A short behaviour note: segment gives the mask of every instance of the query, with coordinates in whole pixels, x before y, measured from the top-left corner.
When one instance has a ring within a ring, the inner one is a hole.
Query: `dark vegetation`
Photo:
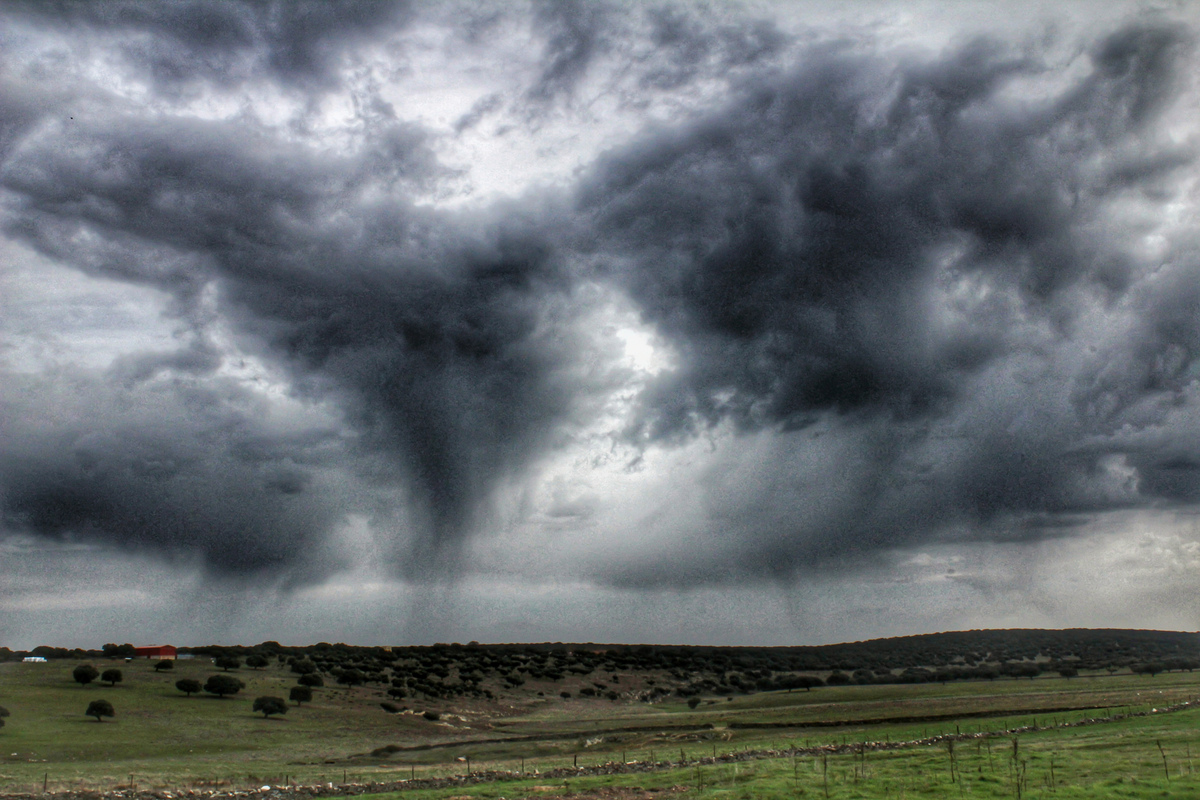
[[[500,692],[515,691],[529,682],[583,682],[576,694],[585,698],[660,700],[672,695],[687,698],[704,694],[731,695],[774,690],[808,690],[823,685],[947,682],[961,680],[1033,679],[1042,674],[1075,675],[1103,670],[1153,674],[1166,670],[1193,670],[1200,666],[1200,636],[1191,633],[1083,629],[1075,630],[1009,630],[953,632],[815,647],[742,648],[573,644],[494,645],[456,644],[398,648],[362,647],[323,643],[300,649],[270,644],[237,649],[238,654],[271,653],[290,668],[301,686],[321,687],[325,676],[342,686],[379,685],[394,700],[414,699],[493,698]],[[624,693],[620,674],[654,675]],[[215,657],[231,648],[203,647],[191,651]],[[566,700],[572,693],[554,690]]]
[[[75,681],[85,686],[95,680],[100,676],[100,672],[94,666],[87,664],[76,666],[72,674]]]
[[[115,714],[114,708],[109,701],[99,699],[90,702],[84,714],[94,717],[99,722],[103,721],[102,717],[113,717]]]
[[[255,671],[277,661],[295,675],[298,686],[310,692],[293,692],[288,699],[296,703],[309,702],[313,691],[332,683],[342,687],[376,686],[394,701],[411,700],[495,699],[499,693],[541,689],[551,696],[654,702],[668,697],[729,696],[775,690],[809,690],[824,685],[949,682],[962,680],[1033,679],[1043,674],[1071,677],[1108,671],[1151,675],[1200,667],[1200,634],[1134,630],[1040,630],[1014,629],[951,632],[812,647],[709,647],[546,643],[521,645],[446,644],[391,648],[322,643],[305,647],[287,647],[271,641],[253,647],[213,645],[181,649],[199,658],[208,658],[221,672],[199,687],[194,680],[179,681],[176,688],[190,695],[202,690],[223,697],[237,693],[245,684],[229,672],[245,665]],[[29,653],[0,649],[0,661],[36,654],[47,658],[127,658],[133,646],[109,644],[99,652],[40,646]],[[100,677],[111,685],[120,680],[120,670],[100,671],[88,663],[74,668],[73,679],[85,686]]]
[[[281,698],[272,696],[263,696],[255,699],[253,703],[253,711],[262,713],[266,719],[273,714],[278,715],[286,714],[288,710],[287,702]]]
[[[245,683],[239,679],[229,675],[221,674],[210,676],[203,686],[204,691],[222,698],[226,696],[235,694],[245,687]]]

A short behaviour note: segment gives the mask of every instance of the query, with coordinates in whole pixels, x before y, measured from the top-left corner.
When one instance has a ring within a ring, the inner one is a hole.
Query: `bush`
[[[182,679],[175,682],[175,687],[189,696],[194,693],[197,693],[201,691],[202,687],[199,681],[194,679]]]
[[[381,702],[380,705],[382,709],[389,713],[394,714],[399,713],[401,709],[393,703],[387,702]]]
[[[306,686],[295,686],[290,689],[289,700],[299,705],[305,702],[310,702],[313,696],[312,689]]]
[[[845,685],[850,684],[850,678],[845,673],[838,671],[833,671],[826,679],[826,684],[830,686]]]
[[[241,661],[236,656],[218,656],[214,661],[215,666],[226,671],[239,668],[241,665]]]
[[[154,671],[159,672],[166,670],[174,670],[174,661],[170,659],[163,659],[154,664]]]
[[[811,691],[811,689],[825,685],[823,680],[817,676],[807,675],[797,675],[787,680],[787,689],[798,688],[803,688],[807,691]]]
[[[254,653],[247,656],[245,664],[255,670],[261,668],[269,666],[269,658],[260,654]]]
[[[282,698],[271,696],[257,697],[253,704],[253,711],[258,712],[262,712],[266,718],[273,714],[286,714],[288,710],[287,704]]]
[[[422,716],[427,720],[433,722],[440,720],[440,714],[436,712],[432,711],[425,711]]]
[[[302,686],[313,688],[319,688],[324,686],[323,678],[318,674],[314,672],[300,674],[297,682]]]
[[[95,717],[98,722],[103,722],[102,717],[113,717],[115,714],[114,708],[110,702],[106,700],[94,700],[88,706],[84,715]]]
[[[93,666],[89,664],[83,664],[74,668],[72,675],[75,681],[85,686],[95,680],[100,676],[100,672]]]
[[[689,699],[687,704],[689,708],[694,709],[700,705],[701,701],[700,697],[694,696]]]
[[[123,681],[123,675],[121,670],[117,669],[106,669],[101,676],[101,680],[110,684],[110,687],[115,686],[116,683]]]
[[[221,674],[211,676],[206,682],[203,687],[204,691],[222,697],[235,694],[246,686],[241,680],[229,675]]]
[[[338,683],[352,687],[363,684],[367,678],[359,669],[345,669],[336,673],[336,679]]]

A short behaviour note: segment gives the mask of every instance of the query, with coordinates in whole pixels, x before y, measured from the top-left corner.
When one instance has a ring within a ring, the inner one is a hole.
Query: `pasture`
[[[125,679],[114,687],[72,681],[73,660],[0,664],[0,703],[12,713],[0,731],[0,791],[17,794],[78,789],[221,790],[292,784],[382,783],[493,771],[511,773],[505,781],[393,792],[400,797],[624,796],[636,790],[704,798],[782,797],[879,798],[1200,797],[1193,757],[1200,756],[1200,708],[1138,715],[1200,698],[1200,674],[1179,672],[1149,675],[1107,674],[906,685],[845,686],[704,699],[695,709],[676,699],[655,703],[559,696],[533,686],[491,699],[438,704],[436,720],[426,719],[419,701],[399,714],[383,710],[387,697],[379,686],[319,688],[311,702],[269,719],[252,711],[252,701],[267,694],[286,698],[296,676],[279,665],[230,672],[248,685],[235,697],[186,696],[174,687],[182,677],[203,680],[219,671],[206,659],[180,660],[174,670],[156,674],[150,662],[96,662],[96,667],[118,666]],[[612,763],[634,771],[650,761],[662,768],[611,775],[576,775],[570,770]],[[111,701],[117,715],[100,723],[83,712],[95,698]],[[893,744],[924,740],[889,750],[858,746],[863,742]],[[1036,728],[1013,736],[1002,731]]]

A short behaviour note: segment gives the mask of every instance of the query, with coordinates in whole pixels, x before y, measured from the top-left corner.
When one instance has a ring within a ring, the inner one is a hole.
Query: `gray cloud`
[[[115,36],[115,46],[138,71],[148,74],[165,87],[188,83],[202,78],[221,84],[235,84],[258,79],[264,70],[285,84],[312,87],[328,86],[332,82],[336,59],[345,55],[350,45],[370,40],[381,29],[393,29],[411,17],[408,2],[370,2],[366,0],[309,1],[251,0],[218,3],[211,0],[182,0],[153,4],[130,1],[92,3],[85,0],[53,0],[49,2],[20,2],[9,5],[8,14],[34,20],[38,26],[54,26],[75,37],[90,32]]]
[[[100,35],[153,84],[148,102],[63,85],[40,100],[27,78],[0,85],[0,197],[5,235],[88,275],[161,290],[186,342],[175,351],[123,354],[105,370],[30,378],[27,397],[61,397],[41,412],[31,403],[0,405],[0,505],[7,527],[61,540],[75,537],[164,552],[200,552],[211,571],[244,574],[270,565],[314,580],[336,567],[313,559],[350,514],[369,516],[410,549],[392,555],[412,574],[455,555],[487,522],[497,494],[529,476],[612,391],[619,371],[588,347],[588,291],[623,294],[675,356],[657,375],[621,386],[629,399],[604,435],[641,453],[685,447],[701,436],[726,436],[713,460],[695,471],[704,547],[688,529],[635,563],[614,551],[595,576],[621,586],[680,585],[786,578],[832,564],[881,564],[893,548],[953,540],[1034,540],[1065,535],[1104,510],[1193,503],[1200,492],[1200,442],[1181,434],[1195,408],[1198,260],[1176,231],[1165,232],[1165,257],[1145,255],[1135,207],[1156,210],[1176,198],[1175,177],[1194,165],[1189,149],[1155,134],[1191,62],[1182,28],[1138,23],[1106,34],[1065,65],[1037,45],[981,37],[938,52],[893,49],[843,34],[802,46],[771,22],[657,8],[630,25],[611,7],[553,2],[527,10],[533,40],[544,42],[531,85],[492,93],[438,127],[403,117],[402,102],[356,76],[353,117],[326,140],[317,102],[278,126],[250,113],[207,119],[168,106],[189,80],[331,93],[359,44],[389,41],[420,12],[392,4],[72,4],[15,6],[4,13],[67,36]],[[595,70],[613,82],[663,93],[697,80],[736,73],[735,88],[699,112],[628,133],[564,190],[537,189],[482,209],[433,203],[455,173],[438,158],[448,139],[481,135],[478,123],[510,96],[566,114]],[[275,370],[288,401],[322,414],[279,429],[260,397],[228,376],[243,356]],[[559,487],[545,516],[556,525],[596,525],[620,499]],[[745,446],[767,437],[751,469]],[[617,45],[614,30],[646,37]]]
[[[604,274],[621,283],[650,323],[673,342],[682,363],[649,385],[627,437],[641,447],[683,442],[727,421],[740,431],[807,429],[834,415],[841,435],[858,438],[830,509],[801,491],[793,502],[775,500],[779,483],[811,486],[813,475],[792,470],[790,447],[776,454],[770,479],[730,490],[729,551],[689,553],[684,560],[707,560],[683,581],[742,579],[773,571],[786,575],[824,563],[853,564],[873,553],[946,535],[993,538],[1054,536],[1085,521],[1090,513],[1137,504],[1193,499],[1195,471],[1177,454],[1125,449],[1105,438],[1117,425],[1162,426],[1169,405],[1187,403],[1197,355],[1195,299],[1199,262],[1185,250],[1165,269],[1134,255],[1129,230],[1112,224],[1112,206],[1132,192],[1152,197],[1163,175],[1192,161],[1172,144],[1158,144],[1147,129],[1175,86],[1187,40],[1176,28],[1135,24],[1110,35],[1089,49],[1088,67],[1046,96],[1021,96],[1021,82],[1042,76],[1049,67],[1034,51],[980,38],[938,57],[893,61],[845,47],[814,50],[792,73],[749,86],[738,100],[686,127],[668,130],[606,156],[580,190],[580,211],[593,222],[586,237]],[[1129,312],[1130,328],[1102,357],[1085,356],[1088,316]],[[681,573],[646,563],[621,567],[619,580],[673,582]],[[1126,463],[1145,473],[1135,489],[1117,478]],[[1148,401],[1162,405],[1139,420],[1124,412]],[[1150,288],[1146,277],[1154,271],[1170,288]],[[829,447],[798,439],[794,448]]]
[[[605,17],[611,12],[604,4],[566,0],[562,2],[538,2],[534,4],[533,22],[535,28],[545,36],[545,50],[542,58],[543,66],[534,84],[528,91],[529,98],[536,102],[547,102],[563,95],[570,96],[577,82],[583,78],[596,55],[604,46],[603,35],[607,27]]]
[[[17,198],[7,229],[44,251],[96,274],[144,283],[174,294],[181,313],[196,320],[203,286],[216,287],[220,315],[245,335],[247,346],[260,349],[292,371],[297,391],[338,401],[361,436],[363,448],[399,455],[394,471],[425,510],[426,546],[434,549],[468,531],[475,507],[505,473],[522,465],[571,405],[570,393],[555,375],[565,361],[564,339],[542,316],[567,289],[547,243],[531,210],[496,219],[454,219],[420,210],[404,199],[345,206],[356,193],[422,182],[437,170],[417,130],[388,124],[353,157],[326,160],[302,146],[274,150],[237,127],[205,123],[170,123],[115,119],[42,146],[32,144],[5,165],[0,180]],[[177,354],[119,360],[114,370],[122,380],[142,379],[164,368],[212,370],[216,355],[201,346]],[[108,512],[102,502],[78,502],[69,510],[22,511],[37,529],[76,527]],[[21,491],[21,508],[54,503],[58,492]],[[133,540],[158,540],[122,518],[119,523]],[[130,503],[136,503],[127,487],[112,487]]]
[[[5,526],[61,541],[100,541],[128,551],[160,552],[188,563],[196,553],[206,567],[245,575],[259,573],[276,582],[282,569],[317,575],[337,566],[331,563],[301,566],[338,520],[337,505],[346,499],[328,479],[334,458],[343,447],[336,428],[308,425],[293,429],[271,421],[266,409],[233,384],[162,381],[130,383],[125,361],[117,368],[122,384],[85,372],[61,372],[18,382],[4,407],[5,437],[0,450],[0,499]]]
[[[661,6],[647,10],[650,47],[645,54],[645,71],[640,81],[643,87],[667,90],[683,86],[702,76],[722,75],[741,67],[754,64],[784,51],[789,43],[788,38],[772,21],[736,19],[717,22],[700,18],[689,8],[677,6]]]

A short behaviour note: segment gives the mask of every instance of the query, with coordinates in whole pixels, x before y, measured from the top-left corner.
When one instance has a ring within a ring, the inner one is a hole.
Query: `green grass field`
[[[185,696],[173,687],[181,677],[203,679],[217,671],[206,659],[180,661],[172,672],[154,673],[151,662],[112,663],[125,673],[121,684],[80,686],[70,678],[76,662],[0,663],[0,703],[12,712],[0,734],[0,791],[16,792],[137,785],[139,789],[246,788],[291,781],[303,784],[382,781],[461,774],[469,769],[540,773],[525,780],[400,793],[405,797],[544,797],[559,793],[618,792],[621,786],[679,790],[681,796],[714,798],[791,797],[885,798],[944,797],[1200,797],[1200,783],[1193,771],[1193,753],[1200,757],[1200,709],[1156,714],[1079,727],[1053,727],[1085,718],[1144,711],[1200,697],[1200,675],[1181,673],[887,686],[854,686],[714,699],[693,710],[681,702],[646,704],[536,696],[536,686],[497,701],[439,705],[440,721],[425,720],[410,699],[411,713],[389,715],[378,704],[386,698],[379,687],[319,688],[313,701],[269,720],[251,711],[252,699],[264,695],[286,696],[296,677],[277,666],[234,672],[248,687],[235,697]],[[993,733],[1035,723],[1046,730],[1019,735],[1015,760],[1012,736],[993,736],[895,750],[708,764],[641,774],[554,779],[540,777],[553,768],[618,761],[689,761],[746,750],[905,741],[943,734]],[[109,699],[116,717],[99,723],[83,713],[93,699]],[[390,744],[392,752],[371,753]]]

